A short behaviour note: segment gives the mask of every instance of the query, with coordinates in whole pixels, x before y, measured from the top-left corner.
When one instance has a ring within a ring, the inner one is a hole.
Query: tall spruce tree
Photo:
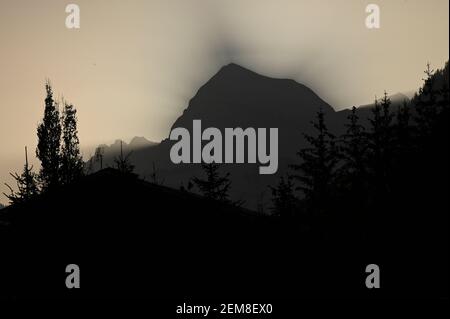
[[[419,94],[415,98],[415,103],[417,114],[415,119],[417,123],[420,136],[425,138],[430,135],[435,121],[439,112],[438,111],[438,105],[437,101],[438,97],[438,90],[436,87],[434,72],[431,68],[430,63],[427,63],[426,69],[424,72],[427,77],[423,79],[424,83],[423,86],[419,90]]]
[[[94,161],[99,163],[99,169],[102,170],[103,168],[103,162],[104,152],[104,148],[99,146],[95,150]]]
[[[306,199],[315,210],[323,211],[330,202],[331,198],[336,166],[339,160],[339,156],[335,141],[335,136],[330,133],[325,123],[324,113],[321,108],[317,114],[317,121],[312,123],[317,132],[317,136],[312,136],[304,133],[305,138],[311,147],[300,150],[297,154],[302,161],[300,164],[291,165],[291,168],[301,173],[292,176],[300,182],[299,188],[304,194]]]
[[[229,198],[228,192],[231,185],[229,178],[230,174],[228,173],[223,176],[220,175],[219,172],[220,165],[215,163],[202,163],[202,167],[206,175],[206,179],[202,179],[195,177],[191,180],[199,189],[202,194],[207,198],[216,200],[224,202],[229,202],[228,196]]]
[[[393,129],[392,122],[394,115],[390,109],[391,102],[386,92],[385,92],[383,97],[379,102],[376,98],[374,107],[372,110],[372,118],[369,119],[371,127],[371,129],[368,135],[369,157],[369,166],[373,180],[375,199],[378,200],[386,194],[389,190],[389,176],[391,165],[393,151]]]
[[[124,156],[123,151],[123,143],[124,142],[120,141],[120,155],[114,159],[116,166],[116,167],[121,173],[126,174],[132,174],[134,170],[134,165],[132,164],[131,163],[129,159],[132,153],[133,152],[129,152],[126,156]]]
[[[367,175],[366,163],[367,147],[367,141],[365,129],[359,122],[359,119],[356,107],[353,107],[351,113],[347,118],[349,122],[345,125],[346,129],[346,132],[342,137],[341,153],[343,161],[340,170],[340,174],[343,180],[344,186],[351,194],[357,197],[357,200],[363,199],[366,187]]]
[[[41,168],[39,174],[39,180],[42,186],[42,190],[45,191],[57,187],[60,183],[60,167],[61,163],[60,150],[61,128],[58,106],[54,101],[52,88],[48,80],[45,86],[47,95],[45,101],[44,119],[37,129],[38,143],[36,151],[36,155],[41,163]]]
[[[297,199],[294,193],[295,187],[291,176],[287,176],[285,177],[281,176],[279,181],[276,187],[269,186],[272,193],[272,201],[273,205],[271,209],[273,214],[281,217],[290,218],[295,216]]]
[[[62,139],[63,143],[61,151],[61,168],[60,172],[61,178],[61,182],[65,184],[69,184],[83,175],[84,171],[84,166],[80,152],[77,125],[76,110],[72,104],[64,103],[64,107],[63,114],[61,118],[62,126]]]
[[[441,111],[443,111],[447,110],[450,106],[450,97],[449,76],[449,62],[447,61],[444,68],[439,72],[441,80],[439,92],[440,94],[440,98],[438,102]]]
[[[448,61],[443,69],[432,70],[429,64],[424,72],[426,76],[422,87],[412,100],[413,105],[417,114],[414,118],[417,125],[419,137],[420,145],[425,146],[424,144],[432,133],[434,127],[441,113],[449,109],[449,68]]]
[[[396,114],[395,132],[397,153],[402,157],[402,155],[410,152],[413,145],[413,129],[411,123],[411,114],[410,107],[409,103],[405,100],[402,105],[398,107]]]
[[[37,195],[39,191],[37,184],[37,177],[33,170],[33,166],[29,167],[28,160],[27,147],[25,147],[25,163],[23,171],[21,175],[17,173],[9,173],[15,179],[18,191],[16,192],[9,185],[5,183],[5,184],[10,190],[10,194],[4,194],[10,201],[11,204],[15,204],[25,202]]]

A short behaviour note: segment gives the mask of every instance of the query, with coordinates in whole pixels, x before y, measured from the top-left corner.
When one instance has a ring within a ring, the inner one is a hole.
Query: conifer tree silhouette
[[[21,175],[18,175],[18,173],[10,174],[15,180],[17,185],[18,191],[16,192],[9,185],[5,183],[5,185],[9,188],[11,193],[7,194],[3,193],[10,201],[11,204],[15,204],[25,202],[37,195],[39,191],[37,184],[37,176],[33,171],[33,167],[28,165],[28,160],[27,147],[25,147],[25,163],[23,171]]]
[[[359,123],[359,119],[356,107],[353,107],[350,115],[347,118],[349,123],[345,124],[346,131],[341,138],[343,143],[340,149],[342,160],[342,165],[339,170],[340,176],[343,183],[343,186],[359,204],[363,203],[367,186],[367,170],[366,166],[367,146],[367,138],[365,128]]]
[[[386,91],[384,93],[384,97],[379,101],[375,99],[375,105],[372,111],[372,118],[369,119],[371,129],[368,135],[369,139],[368,148],[369,166],[372,174],[375,200],[378,200],[389,192],[389,175],[391,166],[393,151],[393,141],[392,122],[394,115],[390,110],[391,101]]]
[[[202,163],[202,167],[206,175],[206,179],[202,179],[195,177],[191,180],[199,189],[202,194],[207,198],[216,200],[224,202],[229,202],[228,196],[229,198],[228,192],[231,185],[229,178],[230,174],[226,173],[224,176],[220,176],[219,171],[220,165],[216,163],[212,162],[213,163]]]
[[[154,184],[163,185],[164,183],[164,179],[161,179],[158,175],[158,173],[155,162],[153,160],[152,165],[152,173],[150,175],[151,180]],[[184,186],[183,187],[184,189]]]
[[[296,209],[296,204],[297,200],[294,193],[295,187],[291,176],[287,176],[285,177],[281,176],[279,180],[278,185],[275,187],[270,186],[272,193],[272,202],[273,204],[272,209],[272,213],[276,216],[285,217],[289,218],[294,217]]]
[[[120,172],[125,174],[129,174],[133,173],[134,169],[134,165],[131,164],[129,158],[133,152],[129,152],[125,157],[123,154],[123,143],[124,142],[120,141],[120,155],[114,159],[116,166],[116,167]]]
[[[76,110],[72,104],[68,104],[64,102],[64,107],[63,114],[61,118],[62,126],[62,139],[63,143],[61,151],[61,168],[60,172],[62,183],[67,184],[72,182],[82,176],[84,172],[84,164],[80,153],[77,126]]]
[[[335,141],[335,136],[330,133],[325,123],[324,113],[321,108],[317,114],[317,122],[311,122],[317,132],[318,136],[312,136],[307,134],[303,134],[305,138],[311,147],[300,150],[297,154],[303,162],[299,164],[290,165],[290,167],[296,171],[301,172],[297,175],[292,176],[301,183],[298,188],[303,192],[307,201],[318,210],[323,211],[326,205],[330,203],[331,198],[336,166],[339,160],[339,156]]]
[[[402,105],[399,106],[396,114],[395,133],[397,153],[401,156],[406,153],[410,152],[413,145],[413,130],[411,120],[411,112],[409,103],[405,100]]]
[[[54,102],[52,88],[50,83],[48,80],[45,86],[47,95],[45,101],[44,119],[37,129],[38,143],[36,151],[36,155],[41,163],[41,168],[39,174],[39,180],[42,186],[42,190],[45,191],[57,187],[60,183],[60,166],[61,162],[60,155],[60,149],[61,127],[59,115],[58,104]]]
[[[445,111],[446,109],[447,111],[450,106],[450,97],[449,76],[449,62],[447,61],[444,68],[441,70],[439,70],[439,76],[441,79],[440,87],[439,91],[440,95],[440,99],[438,101],[439,108],[441,112]]]
[[[96,162],[99,162],[100,168],[101,171],[103,168],[103,163],[104,149],[102,147],[98,147],[95,149],[95,153],[94,158]]]
[[[437,102],[437,98],[438,91],[436,87],[434,74],[434,70],[431,68],[430,63],[427,63],[426,69],[424,72],[427,77],[423,79],[424,85],[419,89],[419,93],[416,97],[416,107],[417,115],[415,119],[418,125],[419,135],[425,138],[431,134],[432,128],[437,116],[439,112]]]

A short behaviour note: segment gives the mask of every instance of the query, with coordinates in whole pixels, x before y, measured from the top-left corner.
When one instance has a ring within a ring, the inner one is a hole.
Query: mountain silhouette
[[[411,100],[406,94],[400,93],[395,93],[397,94],[390,95],[389,98],[391,102],[391,106],[395,109],[399,106],[401,106],[404,102],[404,101],[408,102]],[[373,108],[375,104],[373,103],[369,103],[371,104],[367,104],[359,106],[358,108],[360,111],[364,109],[371,109]]]
[[[224,132],[224,128],[279,128],[279,168],[275,175],[259,175],[256,164],[224,164],[222,170],[231,174],[232,186],[229,192],[233,200],[245,200],[245,206],[254,209],[258,206],[268,210],[270,205],[270,193],[267,186],[275,183],[279,176],[288,171],[288,165],[296,161],[296,152],[306,145],[302,133],[313,134],[313,128],[310,122],[321,108],[324,112],[327,122],[331,130],[341,134],[348,112],[337,112],[308,87],[289,79],[276,79],[264,76],[232,63],[223,67],[206,83],[197,92],[181,115],[170,128],[183,127],[192,132],[192,120],[202,120],[202,128],[215,127]],[[133,151],[130,160],[136,167],[136,172],[144,178],[151,176],[154,164],[166,185],[177,188],[188,183],[191,178],[202,174],[201,164],[172,164],[169,156],[171,146],[176,142],[165,139],[158,145],[154,145]],[[105,156],[106,165],[114,166],[113,156]],[[364,117],[371,113],[363,109]]]
[[[136,136],[128,143],[120,139],[115,140],[113,144],[108,145],[103,143],[96,148],[100,148],[105,159],[105,164],[112,166],[116,157],[120,155],[121,147],[124,154],[132,153],[133,152],[145,148],[149,148],[159,144],[148,140],[144,137],[138,137]]]

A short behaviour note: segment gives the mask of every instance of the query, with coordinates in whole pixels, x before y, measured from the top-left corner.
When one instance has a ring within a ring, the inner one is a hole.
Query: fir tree
[[[445,66],[441,71],[440,69],[440,74],[441,80],[439,94],[440,92],[440,98],[438,102],[439,107],[441,112],[447,110],[450,106],[450,97],[449,76],[449,63],[447,62]]]
[[[33,170],[33,166],[30,167],[28,163],[27,147],[25,147],[25,163],[23,171],[21,175],[17,174],[19,173],[10,174],[16,181],[18,191],[16,193],[8,184],[4,184],[10,189],[10,195],[3,193],[9,199],[11,204],[15,204],[25,202],[37,195],[39,192],[37,184],[37,177]]]
[[[413,129],[411,125],[411,117],[410,106],[406,100],[402,104],[398,109],[396,115],[395,133],[396,139],[396,143],[397,153],[402,154],[408,153],[411,149],[413,145]]]
[[[202,167],[206,175],[206,179],[202,179],[195,177],[191,180],[199,189],[202,194],[207,198],[216,200],[224,202],[229,202],[228,193],[231,183],[229,179],[230,174],[228,173],[222,177],[219,172],[220,165],[215,163],[202,163]]]
[[[103,163],[104,151],[103,147],[97,147],[95,150],[95,154],[94,156],[95,162],[98,162],[100,166],[100,170],[104,169],[103,168]]]
[[[325,123],[323,110],[321,109],[317,114],[317,122],[312,122],[312,124],[317,131],[318,135],[314,136],[304,134],[305,138],[311,147],[300,150],[297,154],[302,160],[301,164],[291,165],[291,168],[302,173],[297,175],[292,176],[300,182],[299,189],[303,192],[307,201],[316,209],[323,210],[331,198],[336,166],[338,161],[338,154],[335,142],[335,136],[330,133]]]
[[[366,167],[367,144],[367,140],[364,127],[359,123],[359,119],[356,107],[353,107],[351,113],[347,118],[349,122],[345,125],[346,129],[346,133],[342,137],[343,144],[341,147],[341,153],[343,161],[340,170],[340,174],[345,185],[345,189],[350,191],[352,195],[357,196],[362,200],[366,185],[367,172]]]
[[[272,212],[275,216],[286,217],[294,217],[296,209],[296,204],[297,200],[294,193],[295,188],[290,175],[285,177],[281,176],[278,185],[275,187],[270,187],[272,194],[272,201],[273,205],[272,208]]]
[[[61,181],[66,184],[70,183],[82,176],[84,172],[83,173],[84,166],[80,152],[77,125],[76,109],[70,104],[64,103],[64,111],[61,119],[62,125],[62,139],[63,143],[61,153]]]
[[[430,68],[430,63],[427,63],[427,67],[424,72],[427,78],[423,79],[424,85],[420,88],[419,93],[415,98],[415,103],[417,114],[415,119],[417,123],[420,136],[423,138],[425,138],[430,135],[435,121],[439,113],[437,100],[438,98],[438,91],[436,87],[435,81],[434,70]]]
[[[41,163],[41,168],[39,174],[39,180],[44,191],[57,187],[60,183],[60,149],[61,127],[58,107],[53,98],[53,92],[50,84],[47,80],[46,87],[45,85],[47,95],[45,101],[44,119],[37,129],[38,143],[36,151],[36,155]]]
[[[375,100],[375,105],[372,111],[373,116],[370,120],[371,130],[368,135],[368,149],[369,165],[374,182],[375,195],[378,199],[389,191],[389,176],[391,165],[393,150],[393,142],[392,121],[394,116],[390,110],[391,101],[386,92],[380,101]]]
[[[134,169],[134,165],[131,164],[129,158],[133,152],[129,152],[125,157],[123,154],[123,143],[124,142],[120,141],[120,155],[114,159],[117,169],[122,173],[126,174],[130,174],[133,173]]]
[[[151,172],[150,176],[152,183],[160,185],[163,185],[164,183],[164,179],[159,178],[157,169],[155,163],[156,162],[152,162],[152,174]],[[184,189],[184,186],[183,187]]]

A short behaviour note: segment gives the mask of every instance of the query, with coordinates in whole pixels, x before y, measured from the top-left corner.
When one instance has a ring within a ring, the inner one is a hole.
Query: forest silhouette
[[[203,164],[203,176],[194,176],[177,190],[163,185],[164,178],[153,163],[153,177],[149,182],[136,175],[129,154],[120,153],[113,168],[104,166],[102,151],[98,149],[94,158],[102,169],[92,172],[92,162],[83,162],[79,151],[76,111],[72,104],[55,102],[51,85],[47,81],[44,117],[37,130],[38,142],[36,156],[42,165],[37,173],[29,166],[27,148],[23,172],[12,174],[17,184],[17,190],[10,186],[10,205],[0,211],[0,240],[6,243],[5,260],[1,267],[2,295],[11,298],[37,296],[51,297],[148,296],[153,297],[210,296],[311,297],[316,296],[363,297],[402,297],[407,296],[448,297],[448,174],[449,73],[448,61],[444,68],[434,71],[427,65],[423,85],[411,101],[406,101],[394,109],[387,93],[373,104],[367,124],[363,123],[356,107],[349,111],[343,134],[337,136],[328,128],[326,113],[320,107],[311,123],[313,131],[303,134],[308,146],[298,150],[297,158],[275,185],[267,186],[272,195],[271,213],[262,214],[242,207],[242,203],[229,200],[229,191],[233,186],[233,177],[226,170],[226,165]],[[79,292],[63,290],[64,274],[56,270],[75,261],[88,268],[84,288]],[[367,290],[364,284],[364,268],[371,263],[377,263],[384,271],[382,292]],[[36,260],[43,260],[37,268],[41,274],[31,287],[23,276],[28,266]],[[214,285],[210,278],[220,278],[220,285]]]

